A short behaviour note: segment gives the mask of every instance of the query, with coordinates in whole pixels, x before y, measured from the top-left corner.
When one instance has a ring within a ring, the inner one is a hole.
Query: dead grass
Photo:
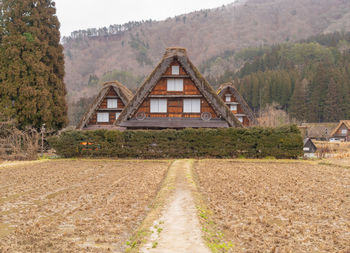
[[[219,160],[205,160],[198,162],[196,169],[200,190],[207,201],[209,207],[213,212],[214,221],[225,231],[226,238],[234,243],[233,252],[350,252],[350,228],[350,170],[339,166],[319,165],[315,163],[257,162],[243,162]]]
[[[119,251],[124,249],[126,240],[130,237],[135,229],[140,225],[157,193],[169,165],[169,161],[155,161],[151,162],[133,161],[64,160],[66,161],[49,161],[37,163],[31,163],[9,164],[0,168],[0,252],[96,252]]]
[[[316,146],[318,150],[317,151],[317,156],[321,158],[329,157],[336,158],[350,158],[350,143],[348,142],[335,142],[317,141],[313,141]]]

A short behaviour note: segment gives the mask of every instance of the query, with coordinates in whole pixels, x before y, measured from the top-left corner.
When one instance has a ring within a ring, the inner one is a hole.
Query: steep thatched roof
[[[302,123],[301,127],[305,128],[306,136],[307,137],[314,139],[327,139],[332,135],[330,135],[332,131],[336,128],[337,124],[338,123]]]
[[[340,121],[338,125],[336,127],[332,132],[330,135],[331,136],[335,135],[335,134],[343,124],[350,130],[350,120],[344,120]]]
[[[211,86],[200,73],[196,67],[192,64],[187,55],[186,49],[177,47],[167,48],[167,49],[161,61],[144,82],[128,105],[121,114],[115,124],[120,125],[127,120],[131,119],[143,102],[147,97],[174,60],[177,60],[190,77],[196,86],[204,97],[212,107],[216,114],[227,122],[230,127],[242,127],[242,125],[225,104],[218,96]]]
[[[117,81],[110,81],[112,82],[107,82],[103,84],[103,87],[87,111],[84,115],[79,123],[76,128],[82,130],[88,122],[91,117],[96,110],[100,105],[110,89],[111,88],[113,88],[124,104],[126,106],[132,98],[133,97],[133,93],[126,87],[119,82]]]
[[[242,108],[244,112],[247,116],[249,120],[252,124],[257,124],[255,116],[253,112],[249,106],[246,101],[238,91],[232,82],[228,82],[228,83],[221,84],[217,91],[217,93],[221,98],[222,93],[228,90],[234,95],[237,100],[240,105],[241,103]]]

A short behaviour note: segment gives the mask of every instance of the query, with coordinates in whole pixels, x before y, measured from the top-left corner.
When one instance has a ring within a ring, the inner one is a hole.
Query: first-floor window
[[[105,113],[99,112],[97,114],[97,122],[101,122],[106,123],[104,122],[109,122],[109,113]]]
[[[113,108],[117,108],[118,102],[118,100],[116,99],[107,99],[107,108],[111,109]]]
[[[200,99],[184,99],[183,102],[183,112],[186,113],[200,113],[201,111]]]
[[[243,117],[242,116],[238,116],[237,118],[242,124],[243,122]]]
[[[166,113],[167,111],[167,99],[151,99],[150,102],[150,112],[153,113]]]
[[[231,112],[232,111],[237,111],[237,105],[230,105]]]
[[[116,121],[119,117],[121,113],[119,112],[118,111],[115,115],[115,116]]]

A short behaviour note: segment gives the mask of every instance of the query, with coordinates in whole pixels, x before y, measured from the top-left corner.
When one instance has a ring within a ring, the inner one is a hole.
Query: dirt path
[[[176,176],[174,193],[170,198],[170,200],[165,206],[160,218],[154,222],[152,229],[153,233],[148,242],[139,252],[162,253],[180,252],[203,253],[211,252],[206,246],[201,236],[201,231],[196,209],[191,192],[191,161],[185,160],[179,160],[174,162],[170,170],[174,170]]]

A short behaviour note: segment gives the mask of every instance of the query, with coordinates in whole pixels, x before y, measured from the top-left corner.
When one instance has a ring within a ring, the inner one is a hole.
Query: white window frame
[[[304,147],[303,150],[306,151],[310,151],[310,148],[308,147]]]
[[[150,112],[153,113],[167,113],[167,99],[150,99]]]
[[[167,79],[167,91],[183,91],[184,89],[184,80],[182,79]]]
[[[200,113],[201,111],[201,99],[184,99],[183,102],[183,113]]]
[[[342,129],[341,132],[342,135],[347,135],[348,131],[347,129]]]
[[[232,95],[231,94],[227,94],[226,96],[225,94],[225,102],[231,102],[231,97]]]
[[[244,120],[243,116],[237,116],[237,118],[242,124]]]
[[[97,112],[97,122],[100,123],[109,123],[109,113],[107,112]]]
[[[116,112],[115,115],[115,119],[116,121],[119,117],[121,113],[122,112]]]
[[[179,75],[180,73],[180,66],[178,66],[174,65],[173,67],[172,65],[172,75]]]
[[[233,111],[237,111],[238,106],[235,104],[231,104],[230,106],[230,110]],[[233,107],[234,107],[234,108],[233,109]]]
[[[107,108],[110,109],[117,109],[118,107],[118,99],[114,98],[116,99],[112,98],[114,99],[107,99]]]

